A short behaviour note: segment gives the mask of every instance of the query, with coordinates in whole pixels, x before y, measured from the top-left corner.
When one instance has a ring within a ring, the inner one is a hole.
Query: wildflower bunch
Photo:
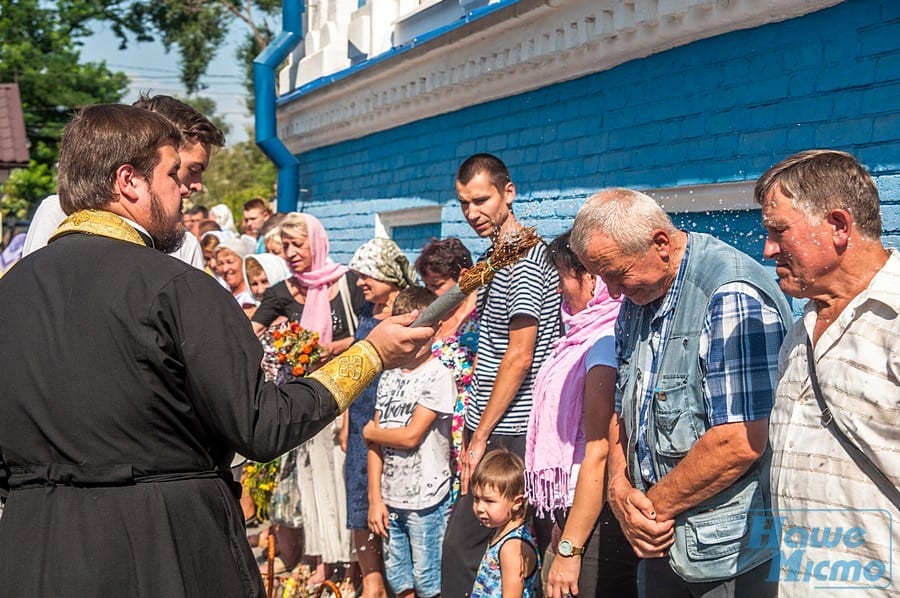
[[[262,365],[268,380],[273,380],[279,384],[301,377],[311,372],[325,356],[325,351],[319,344],[319,333],[304,328],[295,320],[270,327],[262,336],[261,340],[264,350],[264,356]]]
[[[275,487],[280,465],[280,459],[276,458],[275,460],[265,463],[249,462],[245,465],[241,482],[256,506],[256,517],[261,520],[267,520],[270,501],[272,493]]]

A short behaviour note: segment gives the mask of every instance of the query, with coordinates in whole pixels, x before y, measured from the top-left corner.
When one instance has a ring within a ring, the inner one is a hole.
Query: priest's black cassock
[[[262,351],[248,320],[230,294],[209,275],[147,246],[95,235],[69,233],[24,259],[0,280],[0,491],[10,491],[0,524],[0,596],[147,597],[242,597],[262,595],[262,581],[248,543],[229,468],[234,451],[259,461],[268,461],[317,433],[339,413],[334,399],[320,383],[308,379],[281,387],[265,382],[259,367]]]

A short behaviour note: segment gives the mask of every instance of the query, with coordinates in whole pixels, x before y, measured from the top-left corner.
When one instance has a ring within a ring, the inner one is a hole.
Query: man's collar
[[[139,232],[139,228],[143,229],[131,221],[111,212],[103,210],[81,210],[70,215],[62,222],[47,242],[51,242],[64,235],[76,233],[97,235],[142,245],[148,245],[149,234],[145,240],[145,233]]]
[[[654,317],[664,317],[666,314],[675,309],[684,282],[686,270],[685,266],[690,258],[691,248],[691,236],[688,232],[686,236],[685,247],[681,258],[677,266],[678,270],[672,284],[664,296],[656,301],[658,308]]]
[[[145,244],[150,247],[155,249],[155,245],[151,236],[147,230],[143,227],[137,223],[130,219],[123,216],[120,216],[123,220],[133,227],[141,236]]]

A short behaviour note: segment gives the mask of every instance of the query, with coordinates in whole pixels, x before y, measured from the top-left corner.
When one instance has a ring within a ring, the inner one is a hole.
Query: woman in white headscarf
[[[215,260],[215,273],[222,280],[249,317],[253,315],[257,304],[257,300],[250,291],[244,276],[244,258],[252,253],[253,248],[251,243],[242,238],[226,238],[221,240],[214,250]]]
[[[262,300],[265,291],[270,287],[286,279],[291,275],[287,263],[279,256],[267,253],[249,255],[244,258],[244,271],[245,279],[250,291],[258,301]]]
[[[209,213],[210,217],[215,220],[223,231],[229,231],[237,235],[237,230],[234,221],[233,215],[230,208],[226,205],[221,203],[210,208]]]

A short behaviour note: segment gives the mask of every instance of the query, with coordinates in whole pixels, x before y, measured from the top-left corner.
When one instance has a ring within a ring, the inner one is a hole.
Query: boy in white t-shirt
[[[456,388],[452,373],[438,360],[433,358],[429,347],[424,347],[404,367],[384,372],[378,384],[375,417],[362,430],[363,437],[369,444],[368,458],[369,528],[383,538],[386,578],[394,594],[399,598],[432,598],[441,594],[441,546],[449,512],[452,477],[450,462],[450,442],[451,420],[456,399]],[[437,297],[423,287],[410,287],[397,294],[391,315],[398,315],[424,308]]]

